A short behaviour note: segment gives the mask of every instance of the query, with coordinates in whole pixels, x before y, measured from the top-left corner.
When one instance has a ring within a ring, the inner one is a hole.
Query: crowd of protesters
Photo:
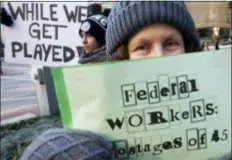
[[[200,44],[200,40],[193,20],[184,3],[180,1],[153,1],[145,2],[141,1],[135,2],[125,1],[121,1],[116,3],[112,9],[107,9],[100,13],[88,16],[86,20],[82,22],[78,35],[82,38],[83,50],[80,54],[79,63],[83,65],[87,63],[97,63],[107,61],[117,61],[139,59],[143,58],[182,54],[197,52],[210,49],[208,43]],[[92,132],[70,129],[52,129],[37,137],[26,149],[21,158],[23,160],[45,159],[50,160],[62,159],[67,160],[88,160],[92,159],[107,160],[112,159],[112,152],[106,140],[102,137]],[[12,19],[7,15],[6,11],[2,7],[0,14],[1,23],[10,27],[13,23]],[[0,53],[2,58],[4,55],[4,45],[0,40]],[[228,160],[232,158],[229,154],[221,159]],[[219,38],[215,47],[219,50]],[[2,75],[2,69],[0,66],[0,72]]]
[[[137,59],[152,57],[157,57],[171,55],[184,54],[201,51],[202,49],[196,28],[193,20],[183,1],[151,1],[147,2],[141,1],[136,2],[128,1],[120,1],[115,4],[108,15],[99,14],[89,16],[80,26],[79,33],[82,38],[84,51],[81,54],[79,62],[83,65],[86,63],[94,63],[108,61],[117,61]],[[112,160],[112,151],[107,142],[104,138],[92,132],[70,129],[52,129],[39,136],[26,149],[21,158],[23,160],[45,159],[50,160],[62,159],[67,160]],[[229,160],[231,156],[228,154],[221,159]]]

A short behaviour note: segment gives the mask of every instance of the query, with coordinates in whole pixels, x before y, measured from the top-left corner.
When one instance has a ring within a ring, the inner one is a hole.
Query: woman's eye
[[[140,45],[136,47],[135,50],[136,51],[140,51],[148,49],[147,48],[147,46],[145,45]]]
[[[168,49],[173,49],[171,50],[175,49],[181,45],[176,41],[169,41],[165,43],[164,42],[164,47],[166,47]]]

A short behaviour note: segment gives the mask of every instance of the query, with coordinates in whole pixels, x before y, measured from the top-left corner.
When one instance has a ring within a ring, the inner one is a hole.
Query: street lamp
[[[213,33],[212,37],[216,39],[219,37],[219,33],[220,29],[221,28],[217,27],[217,22],[216,24],[217,16],[218,16],[216,12],[215,13],[215,8],[212,8],[211,6],[210,11],[210,19],[213,24]]]

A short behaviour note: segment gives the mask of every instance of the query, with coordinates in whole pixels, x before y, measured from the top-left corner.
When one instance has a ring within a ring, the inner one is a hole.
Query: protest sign
[[[113,153],[115,159],[131,159],[146,160],[155,159],[166,160],[171,159],[206,160],[216,159],[231,151],[231,49],[223,49],[223,50],[171,56],[156,58],[128,61],[86,65],[74,67],[63,67],[52,68],[57,97],[63,122],[66,127],[84,129],[96,132],[108,138],[112,147]]]
[[[87,15],[87,2],[32,2],[4,2],[4,6],[9,14],[12,18],[14,22],[14,27],[9,27],[4,30],[5,44],[5,60],[8,62],[17,63],[38,65],[47,66],[54,66],[73,65],[78,63],[78,47],[82,45],[82,41],[80,36],[78,32],[80,27],[81,22],[86,19]]]

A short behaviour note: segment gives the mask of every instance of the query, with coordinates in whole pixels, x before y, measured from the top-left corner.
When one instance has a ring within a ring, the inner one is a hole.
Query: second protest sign
[[[54,66],[73,65],[78,63],[78,47],[82,45],[81,37],[79,35],[78,30],[82,21],[87,17],[87,2],[4,2],[4,6],[9,14],[10,14],[14,22],[13,26],[4,30],[5,38],[5,52],[6,58],[4,59],[8,62],[17,63],[38,65],[47,66]]]

